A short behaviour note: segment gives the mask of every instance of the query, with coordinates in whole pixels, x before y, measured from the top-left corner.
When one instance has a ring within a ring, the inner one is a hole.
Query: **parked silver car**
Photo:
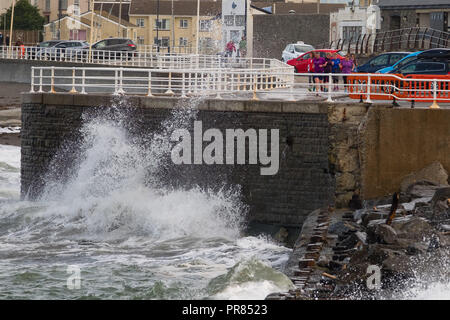
[[[38,59],[56,60],[62,60],[67,57],[71,57],[73,51],[90,45],[86,41],[80,40],[71,40],[69,41],[61,41],[55,45],[51,47],[44,47],[39,50],[36,54]]]
[[[298,41],[300,42],[288,44],[282,53],[282,58],[280,59],[284,62],[286,62],[292,59],[294,59],[301,55],[303,53],[311,51],[316,49],[314,47],[301,41]]]

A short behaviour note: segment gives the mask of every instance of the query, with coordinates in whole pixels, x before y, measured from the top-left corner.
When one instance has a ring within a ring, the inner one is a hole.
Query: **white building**
[[[246,0],[222,0],[222,31],[223,47],[231,40],[235,43],[237,48],[241,38],[245,35],[246,29]]]
[[[377,29],[381,29],[381,21],[380,10],[378,6],[372,5],[366,7],[362,7],[349,5],[339,11],[330,14],[330,42],[340,39],[357,39],[359,35],[370,34],[376,33]]]

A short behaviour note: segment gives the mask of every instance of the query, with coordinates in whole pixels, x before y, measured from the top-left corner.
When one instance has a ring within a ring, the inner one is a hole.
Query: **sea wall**
[[[227,129],[279,129],[279,171],[274,175],[260,175],[260,165],[206,165],[173,165],[169,156],[166,162],[167,166],[162,169],[163,181],[168,185],[184,188],[188,188],[197,185],[206,188],[219,188],[225,185],[240,186],[243,200],[249,207],[248,220],[257,222],[287,226],[300,226],[308,213],[318,207],[333,204],[334,180],[333,176],[329,171],[328,160],[329,138],[328,107],[327,103],[300,103],[282,102],[203,100],[196,107],[195,120],[202,120],[203,132],[209,128],[216,128],[223,132]],[[80,138],[79,130],[83,121],[82,114],[118,110],[112,106],[130,109],[125,112],[127,119],[123,122],[130,124],[130,135],[139,138],[161,130],[161,123],[170,117],[173,110],[186,105],[175,98],[163,98],[129,97],[120,102],[111,96],[96,95],[45,94],[24,94],[22,108],[22,151],[21,188],[23,197],[35,198],[41,193],[48,171],[68,168],[72,167],[73,155],[76,149],[70,149],[59,161],[65,164],[51,162],[64,141],[75,141]],[[193,127],[193,118],[187,129],[192,133]]]
[[[239,187],[243,202],[249,206],[249,221],[288,227],[300,227],[306,216],[313,210],[330,205],[345,208],[355,193],[365,200],[387,196],[398,190],[405,175],[419,170],[435,161],[439,161],[450,172],[450,110],[408,109],[394,109],[388,106],[354,103],[348,104],[305,101],[293,102],[269,101],[249,101],[205,99],[197,101],[194,115],[186,127],[193,137],[194,120],[202,120],[203,132],[210,128],[215,128],[224,133],[228,129],[279,129],[279,171],[274,175],[261,175],[260,164],[248,164],[248,154],[245,164],[224,165],[192,164],[174,165],[168,154],[165,167],[160,170],[165,184],[180,188],[190,188],[197,185],[203,188]],[[67,140],[75,147],[81,138],[79,130],[84,121],[88,121],[89,114],[121,112],[131,136],[146,142],[141,138],[163,130],[163,122],[173,116],[173,112],[188,105],[188,100],[164,97],[113,97],[109,95],[85,95],[62,93],[55,94],[43,93],[23,94],[22,113],[22,152],[21,189],[23,197],[36,198],[41,192],[48,173],[72,167],[77,148],[70,149],[56,162],[51,160]],[[203,148],[209,143],[203,142]]]

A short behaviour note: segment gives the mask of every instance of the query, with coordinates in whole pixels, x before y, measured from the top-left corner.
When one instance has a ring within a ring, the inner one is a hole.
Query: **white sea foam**
[[[0,200],[11,199],[16,199],[19,197],[20,189],[20,147],[3,145],[0,145]]]
[[[20,133],[21,127],[0,127],[0,134],[9,133],[9,134],[12,133]]]

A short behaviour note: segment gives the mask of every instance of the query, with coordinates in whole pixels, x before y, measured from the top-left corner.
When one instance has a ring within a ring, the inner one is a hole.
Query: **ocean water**
[[[281,272],[288,258],[290,250],[265,237],[251,237],[244,234],[244,220],[247,208],[240,200],[239,189],[232,186],[224,186],[215,191],[196,188],[176,190],[160,187],[156,175],[170,149],[166,139],[172,129],[182,127],[196,115],[194,102],[182,107],[161,124],[160,132],[146,138],[151,146],[144,148],[129,137],[125,121],[121,114],[112,116],[103,114],[87,117],[81,130],[82,142],[76,149],[76,164],[63,179],[50,170],[40,198],[34,201],[20,200],[20,147],[0,145],[0,289],[0,299],[264,299],[270,292],[285,291],[293,287],[293,283]],[[69,147],[57,155],[54,165],[69,152],[75,151]]]

